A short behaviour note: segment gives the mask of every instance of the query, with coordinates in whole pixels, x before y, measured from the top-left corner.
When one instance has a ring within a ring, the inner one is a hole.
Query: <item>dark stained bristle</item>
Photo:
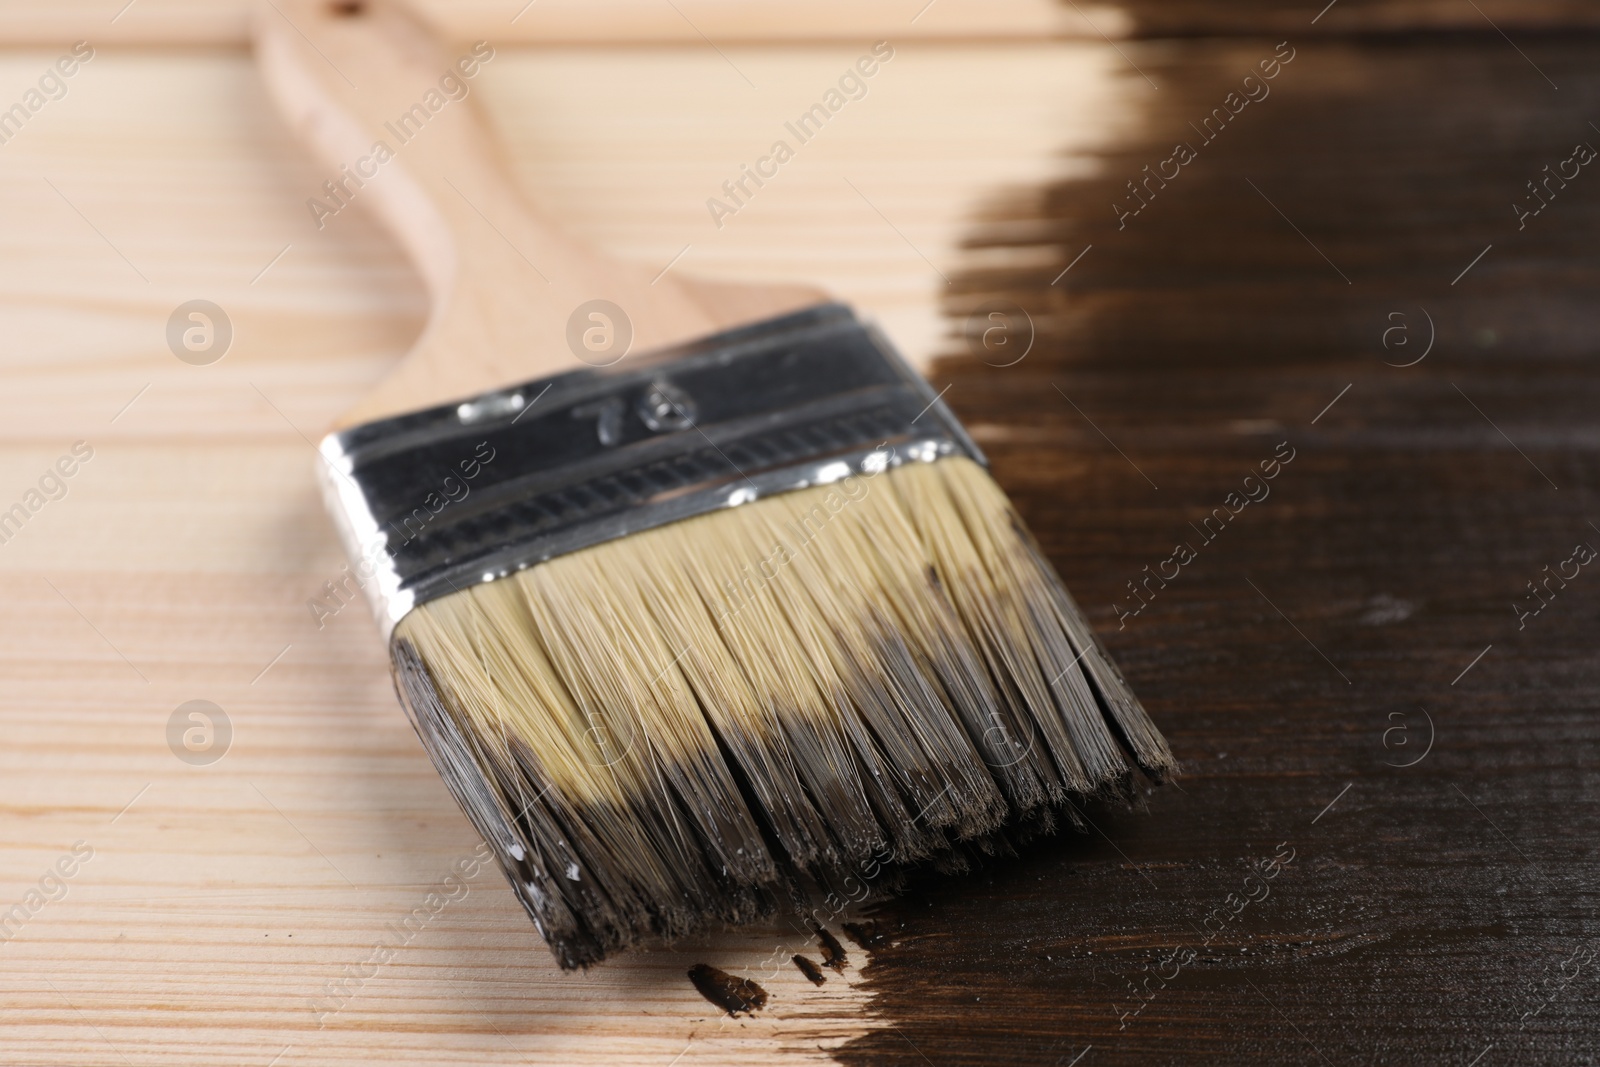
[[[914,864],[958,871],[1065,822],[1080,826],[1079,800],[1124,791],[1136,767],[1157,778],[1175,770],[1170,752],[994,481],[976,462],[953,457],[778,495],[593,546],[423,604],[400,621],[393,640],[397,685],[427,749],[459,801],[490,844],[562,967],[585,966],[644,938],[677,938],[711,925],[745,923],[819,892],[843,898],[896,887]]]

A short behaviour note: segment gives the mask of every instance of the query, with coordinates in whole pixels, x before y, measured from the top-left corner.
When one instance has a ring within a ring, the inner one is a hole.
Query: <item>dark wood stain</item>
[[[878,930],[876,924],[868,923],[842,922],[841,928],[857,945],[864,949],[870,949],[887,942],[887,937]]]
[[[805,956],[796,954],[792,958],[793,962],[805,977],[815,985],[820,986],[824,984],[826,979],[818,965]]]
[[[1171,37],[1241,35],[1290,35],[1296,38],[1433,32],[1497,34],[1497,30],[1520,35],[1544,35],[1554,29],[1600,29],[1600,9],[1585,0],[1480,0],[1458,3],[1435,0],[1255,0],[1234,0],[1224,5],[1205,0],[1124,0],[1118,5],[1132,17],[1132,33],[1146,37]]]
[[[1271,88],[1204,147],[1191,128],[1281,37],[1124,45],[1160,92],[1129,69],[1125,90],[1147,109],[1146,125],[1105,155],[1099,177],[1028,191],[973,227],[973,245],[1048,247],[1054,267],[987,271],[953,278],[950,312],[956,322],[987,298],[1028,308],[1039,336],[1024,361],[1004,368],[958,353],[934,377],[990,456],[996,473],[1174,747],[1186,771],[1173,785],[1142,789],[1132,810],[1089,805],[1090,832],[1062,834],[965,878],[925,877],[849,935],[870,952],[863,976],[880,1026],[834,1053],[848,1065],[1107,1064],[1563,1064],[1600,1059],[1600,948],[1593,843],[1600,835],[1600,566],[1546,585],[1581,542],[1600,548],[1600,166],[1585,166],[1521,229],[1512,206],[1581,142],[1599,146],[1600,41],[1545,35],[1516,49],[1498,36],[1302,42]],[[1180,141],[1195,142],[1197,158],[1121,230],[1111,205]],[[1184,542],[1196,551],[1175,577],[1130,591]],[[1223,503],[1251,476],[1271,494],[1234,512]],[[1284,443],[1294,456],[1266,483],[1259,468]],[[1197,529],[1222,506],[1226,520],[1209,539]]]
[[[752,1013],[766,1007],[769,995],[765,989],[752,980],[730,974],[708,964],[695,964],[686,974],[705,999],[732,1015],[742,1012]]]

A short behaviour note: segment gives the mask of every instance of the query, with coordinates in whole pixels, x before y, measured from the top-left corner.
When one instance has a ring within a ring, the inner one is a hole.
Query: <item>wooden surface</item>
[[[102,52],[1,151],[0,307],[8,341],[0,413],[0,508],[11,506],[79,439],[95,454],[0,550],[6,747],[0,754],[0,915],[81,841],[95,853],[0,949],[0,1062],[22,1064],[626,1063],[1093,1064],[1098,1062],[1569,1063],[1595,1059],[1593,875],[1597,580],[1587,566],[1520,630],[1512,605],[1595,531],[1595,196],[1588,167],[1521,231],[1510,204],[1581,139],[1600,146],[1596,44],[1549,35],[1513,46],[1495,34],[1301,44],[1265,100],[1250,105],[1122,230],[1110,205],[1284,37],[1105,44],[912,45],[749,208],[716,230],[703,202],[866,46],[508,50],[479,88],[520,184],[616,255],[739,278],[806,278],[861,304],[913,354],[955,353],[936,375],[1189,770],[1135,813],[1090,809],[1095,828],[963,880],[936,880],[873,915],[884,940],[818,989],[783,961],[811,939],[775,929],[626,958],[583,975],[560,975],[493,873],[483,872],[373,974],[330,1004],[325,985],[366,961],[476,845],[395,706],[373,624],[356,604],[317,627],[306,604],[342,565],[311,481],[311,439],[409,347],[426,306],[421,286],[373,222],[354,211],[316,231],[303,206],[325,175],[294,146],[239,51]],[[990,299],[1021,304],[1040,334],[1022,363],[986,367],[960,339],[968,313]],[[190,367],[167,350],[167,316],[194,297],[225,307],[236,338],[220,363]],[[225,708],[235,736],[216,763],[184,763],[166,740],[174,710],[198,698]],[[760,979],[774,998],[756,1017],[724,1022],[683,977],[700,961]],[[1191,531],[1286,440],[1296,457],[1212,542]],[[1115,603],[1187,538],[1197,556],[1120,631]],[[0,55],[0,99],[18,99],[60,49]],[[1287,848],[1270,882],[1245,878]]]

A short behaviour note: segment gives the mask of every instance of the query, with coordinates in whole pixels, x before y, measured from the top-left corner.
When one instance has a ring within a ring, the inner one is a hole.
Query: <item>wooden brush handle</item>
[[[621,307],[632,324],[632,352],[658,347],[819,302],[825,295],[804,287],[754,286],[699,281],[614,260],[564,232],[525,200],[510,178],[472,99],[484,66],[494,62],[492,41],[447,49],[398,3],[349,0],[265,0],[255,12],[256,54],[267,84],[294,129],[318,153],[329,181],[306,206],[322,227],[335,226],[345,210],[374,210],[405,248],[426,283],[432,306],[427,328],[391,375],[339,421],[339,428],[421,408],[584,365],[567,344],[568,322],[580,305],[598,298]]]

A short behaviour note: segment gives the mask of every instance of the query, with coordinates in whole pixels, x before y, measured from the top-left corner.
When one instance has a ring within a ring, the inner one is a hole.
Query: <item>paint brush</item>
[[[522,199],[476,113],[477,80],[497,54],[489,42],[448,49],[398,6],[278,0],[257,11],[256,54],[274,98],[329,174],[306,208],[320,227],[352,207],[376,211],[420,270],[433,303],[427,327],[411,352],[322,442],[319,472],[329,507],[390,648],[398,694],[427,752],[563,967],[587,966],[633,943],[758,919],[829,893],[842,900],[924,865],[954,867],[1075,818],[1074,801],[1126,792],[1136,769],[1158,779],[1175,768],[1168,748],[987,470],[983,456],[939,397],[871,324],[811,288],[695,281],[615,261],[572,237]]]

